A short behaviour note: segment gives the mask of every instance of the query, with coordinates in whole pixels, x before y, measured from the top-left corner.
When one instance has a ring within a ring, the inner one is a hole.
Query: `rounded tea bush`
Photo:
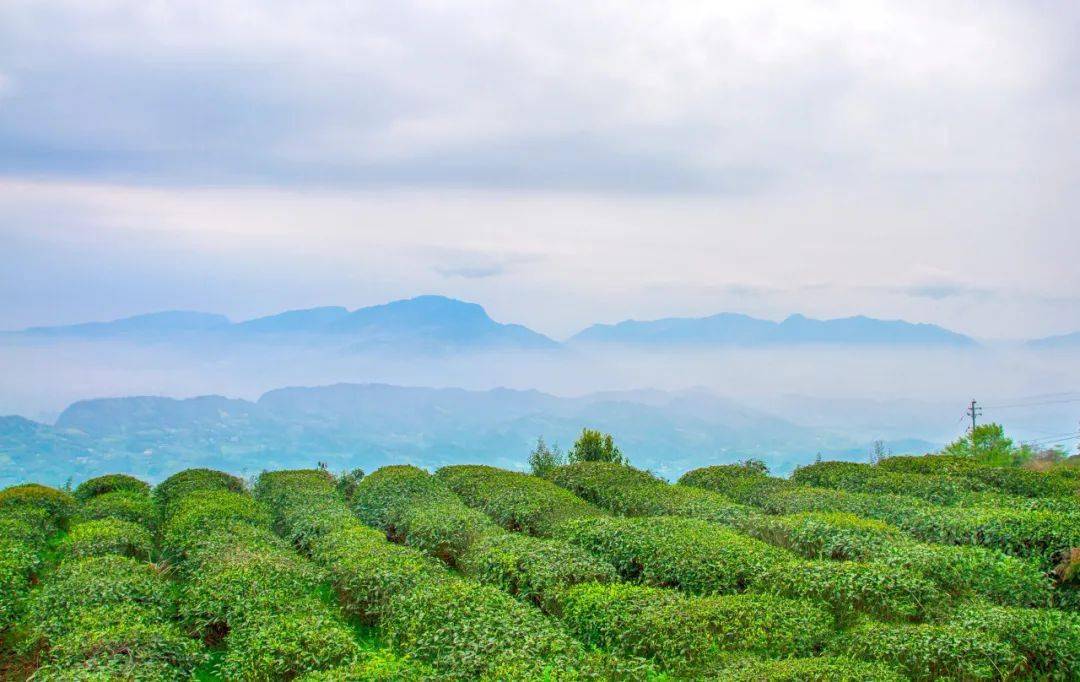
[[[27,507],[36,508],[44,510],[53,523],[62,524],[73,514],[76,506],[76,500],[69,494],[53,488],[36,484],[22,484],[0,490],[0,510],[12,508]]]
[[[457,578],[421,585],[392,599],[381,623],[390,644],[429,663],[448,679],[474,679],[483,675],[500,656],[505,664],[508,657],[526,664],[540,659],[557,669],[577,669],[585,656],[581,646],[534,608],[519,602],[496,588]]]
[[[992,680],[1007,679],[1026,670],[1026,663],[1023,657],[1009,645],[981,632],[948,625],[930,624],[889,624],[866,621],[843,633],[834,645],[838,653],[869,661],[876,661],[895,667],[914,680],[958,679],[963,680]]]
[[[737,659],[722,669],[722,675],[718,678],[728,682],[901,682],[908,679],[892,668],[883,664],[855,660],[850,658],[834,656],[820,656],[808,658],[795,658],[783,660],[765,660],[748,657]]]
[[[244,491],[244,484],[241,479],[224,472],[208,469],[198,468],[184,470],[173,475],[161,482],[154,490],[154,495],[161,506],[166,507],[175,500],[195,491],[206,491],[210,490],[240,492]]]
[[[1080,680],[1080,613],[1070,612],[1055,609],[1006,607],[975,603],[965,604],[947,621],[953,627],[982,632],[1009,644],[1027,659],[1028,666],[1040,679],[1055,680]]]
[[[75,497],[80,501],[84,502],[98,495],[120,491],[133,493],[141,495],[150,495],[150,486],[146,482],[131,476],[123,474],[109,474],[89,479],[77,486],[74,492]]]
[[[359,657],[359,649],[348,626],[324,613],[268,613],[231,630],[225,640],[226,652],[218,667],[218,672],[224,679],[265,680],[290,680],[306,672],[326,669],[354,662]]]
[[[109,518],[75,524],[59,546],[60,551],[67,559],[73,559],[112,554],[122,555],[149,561],[154,545],[153,538],[149,530],[143,526],[131,522]]]
[[[33,633],[32,639],[51,641],[70,632],[81,616],[95,607],[109,608],[126,607],[138,608],[148,615],[161,620],[169,620],[175,613],[173,586],[153,565],[124,556],[106,555],[64,562],[31,596],[24,619],[28,629]]]
[[[81,520],[94,520],[110,518],[139,524],[151,529],[157,527],[158,517],[157,510],[152,498],[145,494],[124,490],[102,493],[92,497],[81,505],[77,513],[77,518]]]
[[[345,666],[323,671],[309,673],[299,678],[300,682],[355,682],[359,681],[372,682],[434,682],[440,678],[432,668],[425,664],[407,657],[398,655],[388,650],[383,649],[364,654],[360,662]]]
[[[442,481],[468,505],[484,512],[497,524],[509,530],[524,532],[531,535],[548,536],[557,525],[569,519],[598,516],[604,513],[577,496],[545,479],[530,475],[482,465],[459,465],[440,468],[434,476]]]
[[[485,537],[472,545],[459,561],[462,572],[486,584],[494,585],[549,612],[555,611],[560,593],[569,586],[591,582],[614,582],[618,577],[616,571],[610,564],[571,544],[509,533]]]
[[[157,671],[167,679],[187,679],[205,659],[205,653],[200,643],[187,636],[171,621],[158,620],[138,607],[125,605],[92,608],[76,617],[70,632],[53,641],[47,655],[46,676],[62,679],[65,672],[76,668],[87,673],[93,672],[105,679],[141,679],[151,670]]]

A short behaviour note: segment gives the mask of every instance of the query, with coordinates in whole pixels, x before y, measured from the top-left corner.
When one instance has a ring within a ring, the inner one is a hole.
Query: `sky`
[[[1080,33],[1080,5],[1065,1],[639,2],[363,2],[355,0],[6,0],[0,4],[0,329],[110,318],[161,309],[199,309],[241,319],[298,307],[339,304],[352,308],[433,292],[479,302],[499,321],[523,323],[560,339],[594,322],[736,311],[779,320],[794,311],[822,318],[857,314],[935,323],[982,338],[1025,338],[1080,330]]]

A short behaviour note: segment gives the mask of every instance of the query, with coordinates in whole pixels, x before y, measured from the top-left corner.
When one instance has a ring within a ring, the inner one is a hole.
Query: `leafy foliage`
[[[136,523],[115,519],[101,519],[76,524],[60,544],[59,549],[64,556],[74,559],[111,554],[116,554],[149,561],[154,544],[151,532],[145,527]]]
[[[569,463],[592,462],[604,462],[618,464],[626,464],[627,462],[620,449],[615,445],[613,436],[609,434],[604,434],[597,430],[585,428],[569,452],[567,458]]]
[[[85,502],[98,495],[120,491],[133,493],[141,495],[147,495],[151,492],[149,484],[134,477],[124,474],[109,474],[89,479],[77,486],[74,492],[75,498],[81,502]]]

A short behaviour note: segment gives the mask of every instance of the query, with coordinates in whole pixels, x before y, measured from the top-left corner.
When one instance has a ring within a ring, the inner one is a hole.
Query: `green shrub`
[[[115,554],[63,562],[53,574],[31,596],[24,619],[32,641],[44,640],[51,642],[72,631],[81,615],[95,608],[110,609],[121,607],[138,608],[149,618],[165,621],[173,617],[175,612],[173,587],[153,565]]]
[[[1053,599],[1052,582],[1035,560],[1017,558],[989,548],[970,546],[956,546],[907,542],[886,547],[874,557],[875,562],[920,573],[954,597],[978,596],[1001,604],[1021,606],[1048,606]]]
[[[552,481],[582,498],[612,513],[628,516],[683,516],[728,524],[754,514],[752,510],[718,494],[683,486],[673,486],[647,472],[623,465],[601,462],[584,462],[556,468],[550,475]]]
[[[195,491],[205,491],[209,490],[239,492],[244,491],[244,484],[241,479],[223,472],[209,469],[187,469],[171,476],[156,486],[154,490],[154,495],[161,507],[165,508],[173,501]]]
[[[907,679],[889,666],[878,663],[873,663],[834,656],[807,657],[782,660],[765,660],[749,657],[741,658],[723,668],[720,678],[727,682],[900,682]]]
[[[43,509],[52,523],[62,525],[74,512],[76,505],[75,499],[69,494],[56,489],[36,484],[22,484],[0,490],[0,510],[24,507]]]
[[[167,555],[180,560],[194,546],[206,541],[207,536],[212,535],[211,530],[236,522],[246,523],[258,528],[270,528],[270,515],[266,508],[247,495],[229,491],[208,489],[193,491],[174,499],[167,511],[162,527],[162,543]]]
[[[317,671],[350,664],[358,659],[360,653],[351,631],[345,624],[328,615],[323,608],[320,612],[310,613],[293,612],[285,614],[272,612],[244,622],[241,626],[231,629],[225,641],[226,647],[225,654],[217,668],[220,675],[225,679],[264,680],[290,680],[309,671]]]
[[[74,492],[75,498],[83,503],[98,495],[120,491],[144,495],[150,495],[150,486],[146,482],[125,474],[109,474],[89,479],[77,486]]]
[[[439,678],[436,672],[427,665],[407,657],[399,656],[388,650],[383,649],[364,654],[360,662],[350,665],[325,671],[309,673],[300,678],[300,682],[433,682]]]
[[[1080,614],[1051,609],[1005,607],[972,603],[962,607],[949,618],[949,626],[982,632],[1010,645],[1027,659],[1028,666],[1040,679],[1067,680],[1080,679]]]
[[[406,507],[393,514],[389,533],[394,540],[402,540],[406,544],[454,565],[471,545],[487,535],[504,533],[483,514],[467,507],[457,499],[429,503],[417,502],[415,506]]]
[[[710,633],[708,624],[691,605],[691,599],[673,591],[622,584],[583,584],[567,590],[561,601],[563,621],[574,635],[587,646],[614,651],[620,654],[653,659],[663,668],[683,674],[699,672],[716,659],[719,649]]]
[[[798,560],[783,564],[777,564],[767,568],[753,576],[753,591],[793,598],[817,600],[827,603],[841,623],[850,622],[856,613],[865,613],[884,620],[919,620],[938,610],[944,604],[945,596],[929,581],[915,573],[879,564],[848,561]]]
[[[901,531],[880,521],[858,517],[851,514],[834,512],[808,512],[782,516],[758,516],[738,527],[746,533],[770,544],[786,548],[806,558],[869,560],[895,545],[909,540]]]
[[[913,680],[957,679],[964,680],[998,680],[1007,678],[1024,669],[1024,659],[1011,647],[976,630],[967,630],[950,625],[910,624],[889,624],[865,622],[846,632],[836,642],[837,652],[865,660],[882,662],[896,667]]]
[[[560,592],[569,586],[589,582],[610,582],[618,579],[615,570],[611,565],[575,546],[567,543],[508,533],[486,537],[471,545],[460,561],[461,572],[484,583],[494,585],[549,612],[555,611]]]
[[[948,505],[954,504],[962,495],[987,488],[980,482],[964,476],[934,475],[894,472],[867,464],[831,461],[798,468],[790,478],[794,483],[820,487],[841,489],[854,492],[898,494],[916,497],[935,504]]]
[[[367,525],[386,530],[391,529],[394,525],[396,515],[420,502],[432,504],[442,501],[453,501],[458,500],[451,491],[422,469],[406,465],[394,465],[380,468],[360,481],[354,493],[353,508],[361,520]]]
[[[344,472],[337,477],[335,486],[337,491],[345,500],[350,501],[355,491],[356,487],[365,476],[365,472],[360,467]]]
[[[345,609],[368,624],[376,623],[384,616],[391,598],[423,584],[446,578],[449,574],[443,566],[414,549],[387,542],[383,533],[357,525],[344,527],[324,536],[312,544],[312,559],[326,569]]]
[[[885,458],[878,462],[877,466],[881,469],[903,473],[911,473],[931,475],[943,474],[948,475],[963,475],[986,466],[971,458],[952,455],[904,455]]]
[[[741,591],[759,574],[771,566],[793,559],[789,553],[721,526],[694,519],[670,517],[636,518],[601,517],[566,522],[558,530],[557,537],[579,546],[611,563],[625,580],[639,580],[647,585],[675,587],[694,594],[715,594]]]
[[[224,626],[235,627],[248,618],[256,618],[266,612],[274,613],[311,606],[312,593],[325,578],[322,572],[290,551],[271,551],[261,548],[250,548],[238,543],[228,548],[220,555],[206,558],[183,587],[180,609],[185,622],[198,632],[209,633],[220,630]]]
[[[445,466],[434,474],[468,505],[484,512],[497,524],[511,531],[521,531],[531,535],[544,536],[550,535],[556,526],[569,519],[598,516],[603,513],[573,494],[544,479],[526,474],[479,465]]]
[[[45,544],[49,535],[55,528],[45,509],[27,506],[0,508],[0,542],[21,543],[31,547],[37,547]]]
[[[562,599],[563,619],[572,632],[587,645],[601,647],[626,655],[654,659],[664,668],[686,674],[715,667],[723,652],[729,650],[752,651],[763,655],[784,657],[814,653],[832,635],[832,616],[826,611],[810,603],[760,595],[735,595],[719,597],[691,597],[667,590],[623,584],[583,584],[567,590]]]
[[[473,679],[483,675],[497,660],[501,666],[515,660],[531,665],[540,660],[557,669],[572,669],[580,666],[585,654],[581,646],[531,606],[520,603],[496,588],[457,578],[424,584],[394,597],[381,623],[391,645],[432,664],[447,679]]]
[[[92,674],[103,679],[189,679],[194,671],[205,659],[204,649],[198,642],[186,636],[171,621],[155,619],[153,614],[133,605],[113,604],[87,610],[76,615],[69,632],[55,639],[50,647],[45,667],[36,677],[66,679],[69,672],[77,669],[81,675]]]
[[[157,525],[158,519],[157,510],[152,498],[142,493],[121,490],[113,492],[106,492],[95,495],[82,504],[77,513],[77,519],[85,521],[111,518],[138,524],[153,530]]]
[[[59,550],[66,558],[73,559],[111,554],[116,554],[149,561],[154,546],[153,537],[148,529],[138,524],[116,519],[102,519],[79,523],[73,526],[70,532],[59,545]]]
[[[17,620],[21,613],[24,599],[30,588],[30,578],[40,565],[39,557],[28,545],[18,542],[0,539],[0,636]]]

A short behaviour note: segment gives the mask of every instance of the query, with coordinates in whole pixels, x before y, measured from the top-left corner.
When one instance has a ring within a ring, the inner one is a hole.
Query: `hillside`
[[[800,426],[701,390],[674,392],[652,391],[609,392],[569,398],[533,391],[440,389],[369,384],[340,384],[329,386],[271,390],[254,402],[215,396],[180,399],[149,396],[78,401],[63,411],[53,426],[14,417],[0,425],[0,484],[34,479],[60,485],[68,476],[87,477],[120,468],[156,481],[189,466],[215,466],[248,473],[268,467],[295,467],[320,459],[340,468],[349,463],[369,468],[400,460],[431,467],[477,461],[511,467],[521,466],[537,435],[568,446],[585,425],[613,432],[643,466],[672,476],[705,463],[727,462],[748,456],[763,458],[784,472],[822,452],[845,457],[864,457],[870,446],[831,431]]]
[[[819,344],[842,344],[975,346],[974,340],[935,325],[910,323],[900,320],[880,320],[862,316],[827,320],[811,319],[798,314],[792,315],[780,322],[758,319],[740,314],[723,313],[703,318],[670,318],[648,321],[627,320],[613,325],[598,324],[587,328],[570,339],[571,343],[593,343],[664,346],[694,345],[723,345],[756,346]]]
[[[1065,474],[987,467],[959,457],[892,457],[875,466],[826,461],[803,469],[790,479],[773,478],[757,466],[713,466],[690,471],[676,485],[630,466],[589,460],[556,467],[543,478],[488,466],[458,465],[431,471],[400,465],[336,476],[322,469],[264,471],[251,482],[212,469],[187,469],[154,486],[119,473],[82,481],[70,493],[33,484],[0,489],[0,581],[0,678],[11,679],[211,680],[615,680],[846,681],[1073,679],[1080,677],[1080,586],[1068,560],[1080,537],[1074,506],[1080,479]]]

